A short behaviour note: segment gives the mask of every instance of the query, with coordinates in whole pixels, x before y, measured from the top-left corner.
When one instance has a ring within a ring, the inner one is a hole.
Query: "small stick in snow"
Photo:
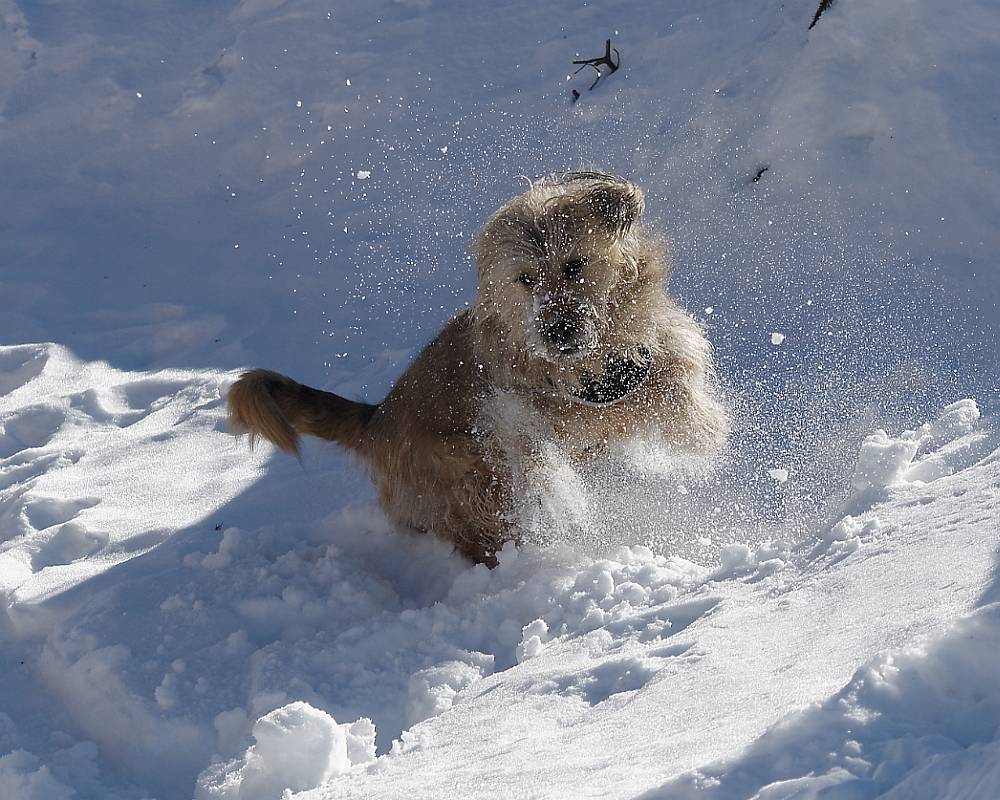
[[[588,90],[592,90],[602,76],[600,65],[606,65],[609,69],[609,74],[614,72],[620,67],[620,55],[616,49],[614,49],[615,56],[618,56],[618,64],[613,61],[611,55],[612,51],[611,40],[606,40],[605,55],[598,58],[579,60],[573,60],[573,64],[582,65],[573,73],[576,74],[587,66],[592,66],[598,74],[595,80]]]
[[[817,23],[822,13],[834,5],[835,0],[821,0],[820,4],[809,26],[808,26],[811,30]]]

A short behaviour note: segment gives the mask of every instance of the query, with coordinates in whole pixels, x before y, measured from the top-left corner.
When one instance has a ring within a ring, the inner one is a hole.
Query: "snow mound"
[[[907,431],[898,437],[890,438],[885,431],[880,430],[867,437],[862,445],[852,483],[854,489],[863,490],[913,483],[927,483],[965,468],[988,456],[997,445],[997,436],[993,431],[980,425],[980,412],[975,400],[965,399],[947,406],[936,420],[913,431]]]
[[[966,490],[950,490],[944,479],[992,461],[1000,444],[1000,433],[993,418],[983,418],[974,399],[964,399],[946,406],[935,420],[891,438],[884,430],[876,430],[862,440],[851,482],[854,492],[843,505],[842,512],[823,528],[811,557],[843,558],[859,550],[865,542],[880,542],[893,533],[885,529],[878,515],[878,505],[894,500],[905,509],[924,505],[926,514],[954,514],[954,508],[943,508],[957,503],[975,505],[977,500],[965,496]],[[938,502],[943,496],[948,500],[943,504]]]
[[[252,736],[255,741],[240,758],[207,769],[199,778],[195,794],[197,800],[280,800],[286,791],[297,792],[313,788],[344,772],[354,765],[372,761],[375,757],[375,730],[370,720],[362,719],[350,725],[340,725],[329,715],[303,702],[287,704],[261,717],[253,726]]]

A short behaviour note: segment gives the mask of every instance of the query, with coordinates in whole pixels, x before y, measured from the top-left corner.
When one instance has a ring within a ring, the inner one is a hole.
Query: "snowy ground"
[[[0,716],[0,797],[4,800],[157,800],[379,797],[995,800],[1000,792],[1000,512],[1000,421],[997,416],[1000,232],[1000,12],[989,0],[837,0],[810,30],[817,1],[637,0],[465,3],[449,0],[150,2],[0,0]],[[598,519],[569,539],[505,550],[495,571],[471,566],[439,542],[388,526],[364,477],[327,445],[309,444],[302,463],[236,442],[226,431],[222,394],[241,367],[267,366],[339,393],[377,400],[442,323],[471,299],[475,280],[465,246],[488,214],[532,177],[589,163],[636,180],[647,190],[649,219],[673,239],[673,291],[706,325],[737,422],[730,453],[711,475],[623,471],[587,490]],[[622,67],[601,77],[570,62],[599,55],[611,37]]]

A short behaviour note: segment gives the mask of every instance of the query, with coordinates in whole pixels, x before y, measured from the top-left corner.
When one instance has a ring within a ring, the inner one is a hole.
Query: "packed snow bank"
[[[471,785],[470,798],[532,788],[548,796],[578,796],[588,781],[603,796],[628,798],[661,783],[664,798],[716,786],[721,798],[749,797],[742,770],[750,770],[775,798],[849,782],[854,791],[888,790],[939,764],[928,780],[966,781],[986,767],[975,748],[992,744],[983,724],[995,693],[984,676],[967,675],[974,692],[946,713],[978,724],[971,742],[928,716],[969,653],[936,662],[932,646],[878,659],[858,675],[885,674],[886,694],[872,695],[850,688],[810,715],[783,720],[788,710],[836,693],[865,659],[943,630],[990,590],[988,567],[995,555],[1000,434],[971,399],[952,403],[927,425],[863,438],[854,467],[853,491],[824,529],[805,539],[750,543],[718,535],[717,558],[702,563],[603,538],[504,549],[496,570],[470,565],[433,538],[392,528],[372,504],[360,502],[311,521],[246,526],[261,517],[253,495],[295,505],[297,482],[311,492],[331,477],[287,459],[262,475],[259,459],[226,433],[220,390],[228,375],[179,371],[133,374],[79,361],[57,345],[4,348],[3,469],[19,478],[3,489],[4,513],[18,535],[5,543],[4,668],[12,681],[0,732],[10,749],[0,767],[16,797],[135,798],[136,787],[156,787],[158,796],[270,800],[289,790],[324,798],[360,795],[437,797],[442,786]],[[918,720],[843,734],[858,719],[889,718],[894,664],[941,677],[926,689],[927,712]],[[690,474],[668,477],[655,459],[649,472],[627,472],[626,488],[657,492],[689,482]],[[200,484],[188,475],[194,450],[213,465]],[[594,514],[628,508],[595,491],[589,496]],[[988,637],[996,617],[987,609],[966,629]],[[94,550],[74,551],[88,530],[108,531]],[[762,771],[753,759],[772,764],[778,747],[790,749],[780,770]],[[126,484],[113,480],[121,463],[136,464]],[[703,767],[705,730],[718,763]],[[151,540],[147,514],[169,527]],[[629,530],[642,529],[642,515],[618,520]],[[776,739],[780,731],[797,724],[801,738]],[[827,756],[831,729],[844,741]],[[104,505],[100,528],[91,516]],[[740,521],[734,505],[726,524]]]
[[[883,653],[860,669],[847,686],[828,700],[782,719],[737,759],[704,767],[641,796],[643,800],[695,798],[722,800],[753,797],[762,800],[805,800],[824,798],[885,798],[889,800],[953,800],[992,797],[1000,786],[1000,674],[995,666],[1000,647],[1000,606],[993,604],[956,623],[943,635],[895,652]]]
[[[739,770],[762,747],[770,764],[788,710],[836,693],[867,658],[945,629],[989,590],[1000,467],[997,428],[969,399],[947,406],[936,420],[908,431],[874,433],[859,446],[854,493],[825,528],[804,541],[720,542],[717,561],[705,563],[603,540],[504,549],[496,570],[470,565],[431,537],[393,529],[372,504],[349,505],[315,521],[240,528],[213,520],[254,518],[253,494],[295,500],[279,467],[240,496],[223,502],[249,479],[241,468],[219,469],[219,492],[198,498],[171,534],[151,548],[122,548],[112,569],[88,572],[47,595],[15,571],[2,628],[4,666],[14,683],[2,721],[9,750],[0,767],[26,799],[42,793],[132,799],[137,787],[156,787],[158,796],[270,800],[288,789],[318,798],[364,795],[434,797],[451,785],[476,798],[528,790],[549,796],[580,796],[589,785],[601,796],[628,798],[663,783],[665,796],[717,784],[722,797],[744,797]],[[11,353],[3,437],[13,450],[3,467],[35,464],[39,479],[4,497],[23,534],[6,549],[45,574],[68,566],[21,555],[54,552],[68,521],[32,527],[29,504],[45,479],[45,510],[72,508],[82,528],[100,503],[82,507],[71,499],[99,496],[125,510],[97,456],[126,452],[142,469],[151,509],[173,497],[189,451],[162,448],[188,428],[226,465],[249,458],[244,445],[225,434],[218,373],[125,373],[77,361],[57,347],[34,346]],[[822,706],[832,721],[802,723],[802,739],[788,739],[787,771],[759,772],[762,786],[809,791],[851,780],[863,787],[904,785],[924,763],[919,754],[959,752],[934,738],[910,752],[907,737],[952,736],[943,724],[922,733],[875,727],[843,737],[842,759],[823,760],[808,742],[869,713],[889,713],[862,692],[856,714],[833,700]],[[141,512],[109,528],[108,542],[146,541]],[[986,712],[961,698],[949,714],[984,720]],[[887,665],[923,659],[920,648],[865,669],[890,673]],[[290,460],[294,480],[315,488],[317,477]],[[632,491],[655,485],[655,476],[630,475]],[[716,764],[705,768],[704,738],[709,730]],[[978,762],[962,760],[955,780],[967,780]],[[25,423],[36,407],[48,413],[49,425]],[[61,448],[79,453],[74,459],[40,461]],[[75,477],[71,470],[89,457],[96,466]],[[160,468],[175,482],[156,480]]]

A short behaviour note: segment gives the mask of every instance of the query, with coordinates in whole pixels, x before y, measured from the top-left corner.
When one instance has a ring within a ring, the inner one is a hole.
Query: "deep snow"
[[[0,617],[0,798],[182,798],[372,797],[877,798],[994,800],[1000,791],[997,736],[1000,715],[998,539],[997,295],[1000,248],[1000,11],[986,0],[837,0],[810,30],[815,0],[469,4],[448,0],[150,2],[0,0]],[[475,278],[465,246],[487,215],[531,178],[586,163],[629,176],[646,188],[649,220],[672,238],[674,293],[706,324],[737,424],[729,454],[708,476],[656,453],[637,452],[615,473],[557,481],[562,501],[596,510],[587,525],[503,554],[496,570],[470,566],[441,543],[387,525],[363,476],[328,446],[310,443],[301,462],[247,447],[226,432],[223,394],[240,367],[267,366],[340,393],[378,399],[437,327],[471,299]],[[599,55],[610,37],[622,67],[601,77],[570,62]]]

